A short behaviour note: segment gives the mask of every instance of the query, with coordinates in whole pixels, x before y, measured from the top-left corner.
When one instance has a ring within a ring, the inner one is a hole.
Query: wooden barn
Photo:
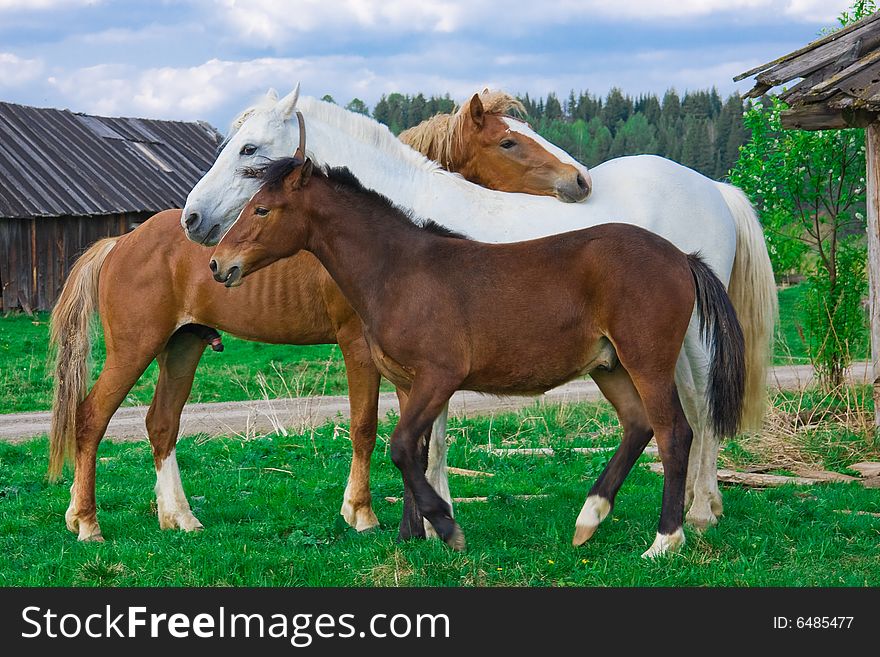
[[[76,113],[66,110],[39,108],[0,102],[0,309],[49,310],[53,305],[75,259],[98,238],[124,234],[159,210],[182,206],[191,188],[212,163],[221,137],[213,127],[203,122],[183,122],[130,118],[109,118]]]

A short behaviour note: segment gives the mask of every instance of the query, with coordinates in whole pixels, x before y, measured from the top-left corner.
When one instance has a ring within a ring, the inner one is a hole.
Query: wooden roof
[[[880,118],[880,11],[809,44],[798,50],[736,76],[735,82],[756,75],[756,85],[744,96],[753,98],[761,96],[775,87],[797,79],[801,80],[778,95],[791,108],[781,115],[783,127],[812,130],[862,127]]]
[[[76,113],[65,110],[32,107],[0,102],[0,217],[92,216],[133,212],[152,212],[171,207],[181,207],[188,193],[214,161],[216,148],[222,137],[209,125],[202,122],[185,122],[130,118],[109,118]]]

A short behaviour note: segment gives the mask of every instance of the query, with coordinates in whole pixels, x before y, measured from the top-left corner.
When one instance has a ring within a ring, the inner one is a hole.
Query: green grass
[[[269,397],[302,396],[312,394],[338,395],[347,393],[344,363],[338,345],[279,345],[251,342],[224,333],[225,352],[216,353],[208,349],[203,356],[198,369],[190,402],[237,401],[262,397],[261,376],[265,383]],[[45,410],[51,407],[52,379],[48,370],[48,313],[39,313],[32,317],[17,313],[0,318],[0,413],[8,413]],[[147,405],[151,400],[158,374],[158,365],[153,362],[126,398],[125,405]],[[99,331],[93,350],[94,359],[93,380],[98,374],[105,355],[104,341]]]
[[[39,439],[16,445],[0,444],[0,585],[164,586],[168,585],[375,586],[880,586],[877,558],[880,517],[837,513],[843,509],[880,512],[880,490],[841,484],[759,490],[725,487],[725,515],[720,525],[701,535],[689,530],[683,552],[649,563],[638,556],[652,542],[658,518],[662,479],[639,464],[621,489],[614,511],[590,542],[577,549],[569,544],[574,522],[588,489],[611,454],[581,455],[566,447],[617,444],[617,430],[608,404],[533,407],[519,413],[451,422],[450,465],[495,473],[494,478],[450,476],[455,496],[489,496],[488,503],[458,504],[456,515],[468,539],[468,552],[454,554],[436,541],[399,544],[395,541],[401,506],[384,501],[385,496],[401,496],[400,477],[387,456],[387,441],[394,419],[383,422],[373,464],[374,507],[381,522],[380,530],[359,536],[337,516],[349,464],[350,443],[329,423],[312,434],[254,439],[189,437],[180,441],[178,457],[187,493],[206,530],[195,534],[158,530],[153,490],[155,479],[147,444],[102,442],[97,476],[99,517],[107,543],[80,543],[63,527],[70,479],[54,486],[45,482],[46,441]],[[492,456],[480,447],[491,437],[494,446],[554,446],[559,450],[554,458]],[[519,494],[545,494],[547,498],[515,499]]]
[[[266,381],[266,394],[277,397],[312,394],[338,395],[347,393],[344,365],[337,345],[293,346],[249,342],[224,333],[225,352],[217,353],[207,350],[200,363],[190,402],[234,401],[259,398],[264,394],[260,381]],[[46,410],[51,406],[52,380],[47,368],[48,336],[48,313],[40,313],[33,317],[17,313],[0,318],[0,413]],[[803,323],[801,316],[803,287],[795,286],[779,291],[780,323],[775,352],[775,364],[805,364],[809,362],[798,329]],[[128,396],[124,405],[144,405],[150,402],[159,370],[153,362]],[[102,339],[99,334],[95,343],[93,376],[97,376],[105,353]],[[390,390],[390,386],[383,381],[383,389]]]

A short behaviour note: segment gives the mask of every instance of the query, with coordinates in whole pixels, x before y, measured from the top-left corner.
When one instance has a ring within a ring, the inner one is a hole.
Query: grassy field
[[[312,394],[345,394],[348,390],[340,350],[334,345],[301,346],[264,344],[244,341],[227,334],[223,336],[226,350],[220,354],[207,350],[199,366],[191,398],[191,402],[234,401],[254,398],[296,396]],[[32,318],[19,313],[0,318],[0,414],[48,409],[51,404],[52,381],[47,369],[48,333],[48,313],[41,313]],[[798,328],[801,324],[800,305],[803,294],[802,287],[792,287],[780,291],[780,320],[775,359],[776,364],[808,363]],[[157,366],[153,362],[128,397],[125,405],[149,404],[157,378]],[[103,341],[99,335],[94,347],[95,361],[94,375],[98,374],[104,353]],[[391,390],[390,386],[383,382],[384,389]]]
[[[303,396],[313,394],[339,395],[348,393],[341,351],[336,345],[275,345],[245,341],[226,334],[222,337],[227,349],[219,354],[207,349],[200,363],[190,401],[195,402],[233,401],[260,398],[265,394],[271,397]],[[46,410],[51,406],[52,380],[48,371],[48,313],[39,313],[32,317],[17,313],[0,318],[0,413]],[[125,405],[146,405],[151,401],[158,374],[158,366],[153,362],[127,397]],[[103,339],[99,334],[94,346],[93,380],[98,373],[105,354]]]
[[[839,513],[844,510],[880,513],[880,490],[867,490],[854,483],[757,490],[726,486],[723,523],[701,535],[689,530],[683,552],[651,563],[639,557],[654,538],[663,479],[639,464],[624,485],[612,514],[589,543],[575,550],[570,543],[573,524],[588,489],[611,454],[581,455],[566,448],[617,444],[617,427],[607,403],[559,407],[539,405],[516,414],[451,422],[450,465],[494,473],[494,478],[450,476],[455,496],[488,496],[488,503],[459,504],[456,515],[467,535],[469,550],[455,555],[437,542],[395,542],[401,506],[383,499],[401,494],[400,478],[387,456],[387,439],[395,418],[383,422],[373,464],[374,505],[382,528],[361,536],[348,528],[338,515],[351,448],[344,432],[330,423],[310,434],[242,440],[197,436],[181,439],[178,455],[187,493],[206,530],[195,534],[158,530],[153,489],[155,479],[146,444],[102,442],[98,470],[99,516],[107,543],[82,545],[63,527],[70,480],[51,486],[44,480],[46,443],[38,439],[19,445],[0,444],[0,585],[91,585],[478,586],[879,586],[880,571],[877,567],[880,517]],[[822,436],[802,439],[805,457],[844,469],[847,464],[877,453],[877,448],[845,427],[828,424]],[[553,458],[492,456],[482,449],[491,435],[493,446],[553,446],[559,450]],[[727,465],[762,460],[766,446],[743,439],[729,444],[722,457]],[[780,414],[794,400],[779,400]],[[547,495],[523,501],[515,495]]]

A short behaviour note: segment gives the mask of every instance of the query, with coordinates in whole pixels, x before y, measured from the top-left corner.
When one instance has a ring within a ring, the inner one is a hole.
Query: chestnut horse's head
[[[591,190],[591,179],[588,170],[571,156],[533,131],[527,123],[506,114],[513,110],[525,113],[522,104],[508,93],[487,90],[475,95],[452,115],[438,115],[402,133],[400,139],[451,171],[457,172],[470,181],[485,187],[501,191],[553,196],[564,202],[577,202],[587,198]]]
[[[247,169],[242,172],[243,176],[252,180],[262,179],[263,184],[241,211],[238,217],[214,249],[209,265],[215,279],[231,288],[241,284],[244,277],[282,258],[293,255],[306,246],[308,233],[303,204],[302,193],[310,178],[313,168],[312,161],[298,153],[296,157],[276,160],[266,165]]]

